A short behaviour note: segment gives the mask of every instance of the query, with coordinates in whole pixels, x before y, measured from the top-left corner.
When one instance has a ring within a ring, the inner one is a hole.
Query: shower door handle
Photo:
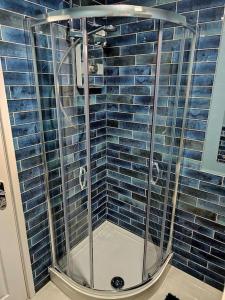
[[[79,182],[81,189],[81,190],[85,190],[84,189],[86,186],[87,181],[86,174],[86,168],[84,167],[80,167],[79,176]],[[83,181],[82,179],[83,176]]]
[[[160,171],[159,166],[157,162],[153,162],[152,166],[152,170],[155,166],[157,174],[156,173],[156,178],[155,181],[152,177],[151,182],[152,184],[156,185],[159,179],[159,177]]]

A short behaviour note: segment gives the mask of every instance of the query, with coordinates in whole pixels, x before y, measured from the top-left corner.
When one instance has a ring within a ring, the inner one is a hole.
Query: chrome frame
[[[89,109],[90,105],[89,88],[89,77],[88,54],[88,36],[86,23],[86,18],[82,18],[83,45],[83,57],[84,79],[84,84],[85,104],[84,108],[85,112],[86,136],[87,165],[87,182],[88,204],[88,226],[89,246],[89,250],[90,272],[90,287],[93,288],[94,286],[94,282],[93,259],[93,241],[92,218],[92,209],[91,186],[91,155],[90,132],[90,113]]]
[[[38,18],[38,20],[34,20],[30,25],[33,26],[45,24],[53,22],[62,21],[70,19],[74,19],[100,17],[134,17],[147,18],[158,19],[164,21],[173,23],[177,25],[186,27],[193,31],[193,30],[187,23],[185,17],[173,12],[161,9],[142,6],[128,5],[120,4],[116,5],[101,5],[80,7],[76,7],[54,11],[47,14],[41,15]]]
[[[58,24],[50,24],[51,41],[52,47],[53,70],[54,78],[55,100],[56,98],[56,110],[58,122],[58,134],[59,142],[60,164],[61,173],[62,185],[62,190],[63,210],[64,214],[65,230],[66,252],[67,267],[66,268],[68,276],[70,273],[70,252],[69,231],[69,227],[67,218],[68,214],[67,203],[66,198],[65,177],[64,171],[63,150],[62,126],[61,119],[61,112],[59,84],[57,69],[56,45],[55,34],[55,26]]]
[[[154,87],[153,106],[153,111],[151,120],[151,131],[150,150],[149,163],[148,186],[147,198],[146,211],[145,238],[144,245],[143,261],[142,280],[146,280],[148,277],[147,268],[146,270],[147,258],[147,248],[149,233],[150,208],[151,196],[153,171],[154,157],[154,140],[156,125],[157,110],[157,106],[159,90],[159,81],[161,62],[162,47],[163,33],[163,21],[160,20],[159,23],[158,37],[157,56],[156,64],[155,81]]]
[[[185,31],[183,36],[182,39],[179,52],[180,52],[179,60],[178,64],[178,68],[176,84],[175,97],[175,101],[173,109],[172,120],[172,125],[171,123],[172,130],[171,134],[172,142],[170,146],[169,154],[169,159],[167,173],[165,192],[164,199],[164,207],[163,214],[162,227],[160,241],[161,261],[165,258],[164,255],[163,246],[165,234],[165,227],[166,219],[168,204],[169,189],[171,172],[172,167],[172,163],[173,149],[175,145],[175,141],[176,121],[176,115],[178,107],[178,104],[180,92],[180,87],[182,76],[183,61],[184,57],[185,43],[187,35],[187,29],[184,29]],[[165,256],[167,256],[168,255],[170,251],[168,247],[167,248],[167,252],[166,250]],[[179,181],[179,175],[176,174],[175,180],[176,182],[177,176]],[[171,239],[171,236],[168,238]]]

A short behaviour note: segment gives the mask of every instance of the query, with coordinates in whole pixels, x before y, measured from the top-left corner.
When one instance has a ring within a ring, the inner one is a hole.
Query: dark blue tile
[[[155,81],[155,77],[153,76],[135,76],[135,85],[153,85]]]
[[[216,195],[224,196],[225,194],[225,187],[223,187],[216,185],[208,183],[201,181],[199,186],[200,190],[204,190],[208,192],[212,193]]]
[[[4,72],[4,80],[6,85],[33,85],[34,83],[33,75],[29,73],[24,73],[8,72]]]
[[[144,43],[151,42],[149,43],[156,42],[158,39],[158,32],[154,31],[149,31],[151,32],[141,32],[137,34],[137,43]]]
[[[146,44],[140,44],[127,46],[121,47],[121,51],[120,53],[122,56],[129,55],[148,54],[151,53],[155,50],[153,50],[153,45],[150,43]]]
[[[29,47],[24,46],[26,45],[19,44],[15,47],[12,47],[12,44],[7,42],[0,41],[0,55],[3,56],[10,57],[27,58],[27,56],[28,54],[30,58],[31,56],[31,54],[30,49],[26,49]]]
[[[7,71],[12,71],[27,72],[31,72],[32,70],[32,61],[30,60],[25,59],[11,58],[6,58]]]
[[[2,9],[0,10],[0,14],[1,24],[4,25],[19,28],[23,28],[24,26],[24,19],[23,15],[16,13],[11,12],[13,11],[7,11]]]
[[[20,2],[14,0],[10,1],[10,2],[6,0],[2,0],[0,4],[0,8],[7,9],[5,10],[11,11],[25,15],[36,17],[38,15],[44,14],[45,13],[45,9],[44,7],[30,2],[28,3],[22,1]]]
[[[216,49],[206,49],[202,50],[197,50],[195,56],[195,60],[199,62],[204,61],[206,61],[211,62],[209,61],[215,62],[217,58],[218,54],[218,50]]]
[[[111,76],[109,77],[105,77],[105,80],[106,84],[113,85],[134,85],[134,76]]]
[[[136,227],[131,225],[127,223],[122,220],[119,220],[119,224],[122,228],[123,227],[129,231],[133,233],[134,233],[139,236],[143,236],[144,234],[144,232]]]
[[[16,113],[14,114],[15,124],[21,124],[34,122],[39,120],[39,117],[38,112],[34,111],[35,112],[22,112]]]
[[[119,70],[119,74],[122,75],[151,75],[151,66],[130,66],[128,67],[120,67]]]
[[[16,156],[17,160],[21,160],[27,158],[37,155],[41,153],[41,148],[40,144],[36,145],[33,146],[29,147],[28,147],[24,149],[16,150]]]
[[[172,262],[172,266],[173,265],[179,269],[203,281],[204,277],[204,275],[185,265],[179,262],[174,259]]]
[[[119,75],[119,68],[117,67],[105,67],[104,70],[104,75],[107,76],[112,76]],[[120,75],[125,75],[123,74],[122,74]]]
[[[110,47],[121,46],[129,45],[137,43],[136,42],[136,35],[134,34],[130,34],[132,35],[126,35],[115,37],[113,37],[107,38],[107,43],[108,43]]]
[[[119,57],[105,58],[105,61],[108,66],[120,66],[135,65],[135,56],[122,56],[124,57]]]
[[[199,17],[198,21],[199,23],[203,22],[207,22],[221,20],[221,19],[223,15],[223,9],[220,7],[213,7],[209,9],[204,9],[199,11]]]
[[[210,271],[210,270],[203,267],[195,263],[190,261],[188,264],[188,265],[197,271],[202,273],[209,277],[210,277],[219,282],[221,283],[225,282],[223,280],[223,277],[218,275],[215,273]]]
[[[28,99],[26,100],[9,100],[8,103],[9,111],[12,112],[26,111],[37,110],[37,101],[34,99]]]
[[[39,124],[35,122],[36,123],[30,123],[22,125],[16,126],[17,127],[13,126],[12,128],[12,132],[14,137],[24,136],[27,135],[37,133],[39,133],[40,129]]]
[[[205,1],[197,0],[199,1],[191,0],[183,0],[179,2],[177,7],[178,11],[178,12],[182,12],[191,11],[202,9],[212,7],[223,6],[224,4],[224,0],[209,0]]]
[[[125,24],[121,25],[121,32],[122,36],[124,34],[135,33],[145,31],[149,31],[153,29],[154,28],[154,24],[153,20],[144,20],[142,21],[133,23]]]
[[[224,284],[222,284],[211,278],[207,276],[205,276],[205,280],[204,281],[208,284],[216,288],[217,289],[221,290],[222,292],[224,289]]]
[[[2,26],[1,30],[2,34],[2,39],[3,41],[16,43],[23,44],[28,44],[28,33],[23,30],[18,29],[9,27]]]
[[[122,121],[124,122],[120,122],[120,127],[124,129],[136,131],[141,131],[145,133],[145,135],[148,128],[149,127],[145,124],[138,123],[126,122]]]
[[[126,86],[121,86],[120,91],[121,94],[125,94],[140,95],[150,95],[150,87],[148,86],[130,86],[132,87]]]
[[[222,181],[222,177],[220,176],[215,175],[208,173],[203,172],[196,170],[194,170],[185,168],[182,170],[182,174],[186,176],[198,179],[204,181],[220,185]]]
[[[198,47],[200,49],[214,48],[218,48],[219,46],[220,40],[220,36],[218,35],[214,36],[207,36],[201,37],[199,38]]]

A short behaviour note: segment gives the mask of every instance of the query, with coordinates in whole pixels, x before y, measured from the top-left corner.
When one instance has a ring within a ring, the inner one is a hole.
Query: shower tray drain
[[[124,281],[123,278],[122,278],[118,276],[114,277],[113,277],[111,281],[111,286],[115,289],[122,289],[124,285]]]

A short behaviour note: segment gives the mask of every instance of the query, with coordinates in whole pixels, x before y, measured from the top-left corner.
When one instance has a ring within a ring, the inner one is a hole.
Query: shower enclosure
[[[50,12],[34,21],[30,20],[31,42],[36,90],[39,107],[41,138],[45,171],[46,197],[48,204],[49,222],[52,251],[52,266],[50,270],[51,279],[58,285],[71,293],[79,291],[92,296],[107,299],[126,297],[138,293],[150,286],[159,278],[172,256],[172,240],[180,171],[184,146],[184,130],[191,84],[191,77],[196,37],[193,29],[189,27],[184,16],[160,9],[129,5],[98,5],[94,6],[78,7]]]

